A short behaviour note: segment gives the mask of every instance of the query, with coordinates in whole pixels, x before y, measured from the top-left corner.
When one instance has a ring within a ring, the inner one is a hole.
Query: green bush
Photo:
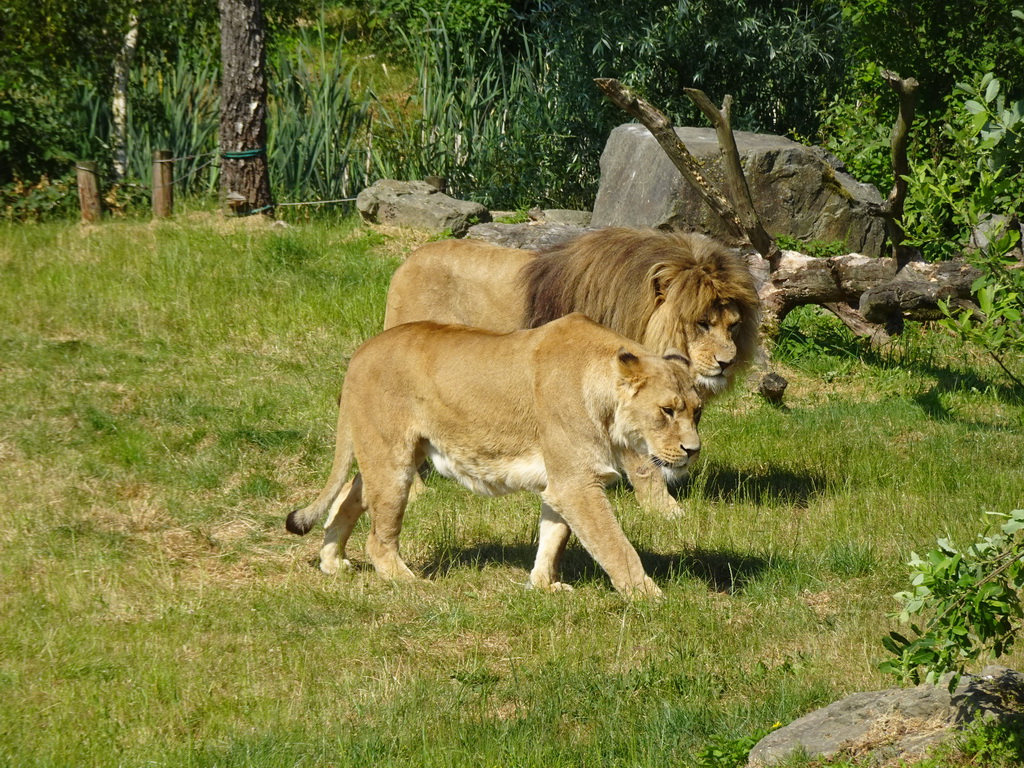
[[[982,657],[997,657],[1012,650],[1024,618],[1020,592],[1024,586],[1024,510],[1015,510],[1005,515],[995,515],[1001,522],[986,529],[970,547],[960,548],[947,539],[939,539],[936,547],[922,557],[913,552],[911,558],[911,589],[894,595],[902,607],[897,618],[909,625],[914,635],[912,640],[894,630],[882,643],[895,658],[881,663],[881,669],[906,682],[937,682],[946,672],[953,672],[948,687],[953,691],[967,664]],[[921,616],[929,617],[923,628],[914,623]]]

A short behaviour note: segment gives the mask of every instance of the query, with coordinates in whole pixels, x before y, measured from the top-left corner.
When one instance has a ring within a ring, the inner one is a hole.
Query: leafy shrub
[[[695,764],[697,768],[743,768],[747,765],[749,753],[758,742],[781,724],[777,722],[772,728],[760,729],[746,736],[735,738],[716,737],[698,753],[697,760]]]
[[[947,259],[962,252],[970,241],[973,231],[986,216],[994,214],[1016,217],[1024,208],[1024,191],[1017,178],[1024,153],[1020,133],[1024,102],[1016,101],[1007,106],[1001,94],[1000,83],[990,72],[970,83],[958,85],[959,98],[950,112],[950,121],[944,130],[952,149],[936,159],[927,159],[912,166],[904,222],[908,245],[917,247],[931,260]]]
[[[946,539],[939,539],[936,547],[922,557],[913,552],[910,560],[912,589],[894,595],[902,607],[897,618],[909,625],[914,635],[912,640],[893,630],[882,643],[895,658],[881,663],[880,668],[905,682],[919,683],[922,678],[934,684],[946,672],[954,672],[948,687],[952,691],[967,664],[983,656],[997,657],[1012,650],[1024,616],[1020,592],[1024,585],[1024,510],[1015,510],[1005,515],[989,514],[1002,520],[995,529],[990,525],[970,547],[961,549]],[[923,628],[912,622],[919,616],[929,616]]]
[[[31,184],[20,181],[14,181],[0,188],[0,219],[19,222],[34,221],[57,217],[72,217],[77,209],[77,195],[74,175],[71,174],[52,181],[46,176]]]
[[[1024,317],[1024,277],[1015,258],[1008,254],[1020,244],[1020,231],[1003,230],[987,246],[973,256],[972,262],[984,272],[972,286],[981,315],[970,309],[957,309],[946,301],[939,301],[939,307],[944,315],[941,324],[967,342],[977,344],[988,352],[1007,375],[1019,387],[1024,387],[1020,377],[1007,367],[1005,360],[1013,352],[1024,351],[1024,327],[1021,322]]]

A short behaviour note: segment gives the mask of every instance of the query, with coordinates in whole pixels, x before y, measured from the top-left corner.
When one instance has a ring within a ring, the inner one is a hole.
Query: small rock
[[[531,222],[519,224],[487,223],[471,226],[466,237],[481,240],[499,246],[529,250],[539,250],[565,241],[586,231],[584,228],[565,224]]]
[[[774,405],[781,405],[785,391],[788,385],[788,381],[780,375],[771,371],[763,377],[759,385],[758,391],[768,402]]]
[[[440,192],[436,186],[425,181],[414,181],[406,182],[386,179],[378,181],[358,194],[356,201],[356,206],[364,220],[373,223],[427,230],[440,233],[448,230],[456,237],[463,237],[473,223],[490,221],[490,212],[480,203],[458,200]]]

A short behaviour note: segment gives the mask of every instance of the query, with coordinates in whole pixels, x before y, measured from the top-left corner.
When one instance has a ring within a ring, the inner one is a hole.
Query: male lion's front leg
[[[639,505],[644,511],[657,513],[671,519],[683,516],[683,509],[669,491],[667,483],[661,470],[649,457],[634,453],[628,453],[623,458],[623,464]]]
[[[662,596],[662,591],[646,574],[636,551],[627,539],[599,482],[589,482],[582,487],[575,487],[571,484],[559,485],[549,480],[549,484],[543,495],[545,501],[570,527],[584,547],[607,573],[616,589],[627,596]]]

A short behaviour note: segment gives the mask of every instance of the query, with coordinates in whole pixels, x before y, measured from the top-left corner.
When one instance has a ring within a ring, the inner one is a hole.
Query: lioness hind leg
[[[544,499],[569,525],[584,547],[605,571],[618,591],[628,596],[642,596],[661,597],[662,591],[646,574],[637,552],[626,538],[603,491],[598,487],[589,486],[582,489],[567,488],[561,489],[550,484],[544,494]]]
[[[332,575],[343,569],[351,568],[351,564],[345,557],[345,548],[357,521],[366,509],[362,494],[362,477],[358,473],[343,489],[330,509],[325,525],[325,536],[320,552],[320,568],[324,573]]]
[[[570,591],[572,587],[559,581],[560,562],[570,535],[570,528],[562,517],[544,503],[541,509],[538,549],[534,566],[530,575],[530,586],[550,591]]]
[[[413,478],[408,497],[408,503],[411,503],[421,496],[431,490],[425,483],[425,478],[430,470],[430,466],[428,462],[424,462],[419,465],[417,472]]]
[[[400,580],[412,580],[417,578],[400,557],[398,541],[412,479],[415,474],[415,464],[411,464],[401,471],[383,471],[377,466],[369,466],[364,474],[364,496],[370,513],[371,527],[366,544],[366,551],[378,574],[385,578]]]

